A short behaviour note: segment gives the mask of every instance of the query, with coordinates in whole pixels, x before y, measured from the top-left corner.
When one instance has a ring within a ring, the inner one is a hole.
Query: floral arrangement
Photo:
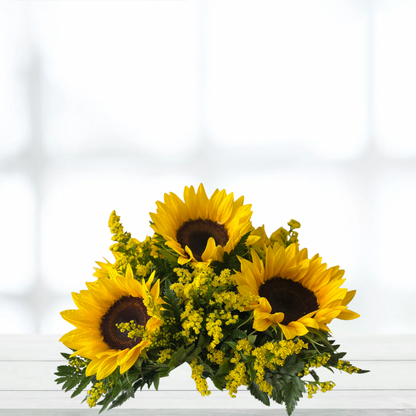
[[[228,390],[230,396],[235,398],[240,386],[245,386],[255,398],[267,405],[272,401],[284,404],[289,416],[304,393],[310,397],[319,390],[323,392],[332,390],[334,382],[320,380],[315,368],[337,369],[350,373],[366,373],[343,359],[345,353],[339,352],[327,325],[335,318],[346,320],[358,318],[359,314],[347,309],[356,292],[342,288],[344,271],[337,266],[328,268],[318,253],[309,259],[306,247],[300,250],[298,239],[299,222],[292,220],[288,223],[289,229],[280,228],[267,237],[264,226],[254,229],[251,222],[251,205],[245,205],[243,196],[235,201],[233,194],[217,190],[208,198],[202,184],[197,189],[185,187],[183,200],[173,193],[165,194],[163,202],[158,201],[156,213],[150,213],[153,235],[140,242],[125,231],[114,210],[110,216],[109,225],[114,243],[109,247],[115,258],[113,262],[99,262],[94,274],[96,281],[86,283],[87,289],[72,294],[77,309],[62,311],[62,317],[77,328],[62,336],[60,342],[73,351],[61,354],[69,363],[58,367],[56,382],[66,391],[73,390],[71,398],[87,391],[85,399],[91,407],[100,405],[102,410],[119,406],[145,386],[158,388],[160,380],[177,367],[185,363],[191,367],[196,387],[202,396],[209,396],[208,377],[219,390]]]

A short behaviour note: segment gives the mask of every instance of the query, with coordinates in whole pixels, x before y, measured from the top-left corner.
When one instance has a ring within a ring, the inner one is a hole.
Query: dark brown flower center
[[[184,249],[187,245],[191,250],[196,260],[202,261],[201,257],[206,248],[207,244],[209,238],[214,238],[216,245],[225,246],[228,241],[228,236],[227,231],[223,225],[214,222],[210,220],[196,219],[198,220],[191,220],[184,223],[178,230],[176,236],[178,241]]]
[[[143,298],[128,296],[124,296],[113,304],[102,318],[100,326],[100,330],[105,342],[109,348],[121,350],[128,348],[132,348],[143,340],[140,338],[132,339],[128,337],[128,331],[122,332],[115,326],[118,324],[133,321],[138,325],[145,326],[150,317],[148,316],[146,307],[143,303]]]
[[[284,326],[296,320],[311,312],[316,311],[319,307],[314,293],[298,283],[291,280],[279,277],[275,277],[266,281],[259,289],[259,295],[267,299],[272,307],[272,313],[283,312],[285,316],[283,321],[281,322]]]

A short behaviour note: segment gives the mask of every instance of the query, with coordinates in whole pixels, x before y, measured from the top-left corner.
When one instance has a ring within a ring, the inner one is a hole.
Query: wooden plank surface
[[[124,403],[122,409],[248,409],[267,410],[268,408],[252,397],[248,391],[238,392],[237,397],[233,399],[229,397],[228,392],[214,391],[207,397],[202,397],[197,391],[183,392],[161,391],[143,391],[137,393],[135,398]],[[313,399],[301,398],[298,409],[380,409],[416,409],[416,395],[414,390],[407,391],[403,390],[393,392],[384,390],[370,391],[342,391],[338,390],[325,393],[317,393]],[[76,398],[70,399],[70,394],[56,391],[40,391],[15,392],[1,391],[0,396],[1,409],[88,409],[88,405],[81,402],[82,398]],[[276,403],[272,403],[270,409],[283,409]]]
[[[379,336],[336,337],[343,351],[348,351],[347,358],[359,367],[369,369],[371,373],[361,375],[336,372],[334,374],[322,368],[320,374],[323,380],[332,380],[338,385],[333,391],[324,394],[319,393],[311,400],[304,397],[293,416],[307,415],[312,416],[399,415],[416,414],[416,335],[377,335]],[[78,416],[97,414],[96,409],[89,409],[87,404],[81,404],[82,395],[70,400],[70,393],[65,393],[54,383],[56,366],[65,362],[60,355],[60,351],[65,351],[65,347],[58,342],[60,335],[0,335],[0,416],[35,416],[39,415]],[[285,415],[284,409],[277,404],[271,404],[272,411],[256,400],[243,387],[239,392],[236,399],[231,399],[226,392],[220,392],[213,388],[210,397],[202,397],[195,389],[189,366],[183,365],[174,371],[170,377],[161,380],[160,391],[144,390],[136,395],[135,399],[127,401],[122,408],[111,412],[111,416],[124,415],[131,409],[141,409],[140,416],[162,415],[191,415],[205,416],[202,409],[215,409],[216,416],[220,416],[224,408],[227,415]]]
[[[402,409],[354,409],[350,410],[342,409],[296,409],[292,416],[408,416],[416,414],[416,410]],[[98,410],[92,409],[78,410],[68,409],[9,409],[5,410],[0,410],[0,416],[98,416]],[[139,411],[141,416],[213,416],[212,409],[143,409]],[[287,416],[286,410],[281,409],[264,409],[260,410],[254,409],[215,409],[215,416]],[[111,416],[132,416],[132,409],[111,409]]]

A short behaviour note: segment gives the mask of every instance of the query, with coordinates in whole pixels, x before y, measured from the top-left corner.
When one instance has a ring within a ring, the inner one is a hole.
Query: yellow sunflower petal
[[[206,248],[201,257],[204,262],[207,262],[208,260],[213,258],[216,248],[216,243],[214,238],[212,237],[211,236],[208,240]]]
[[[97,380],[100,380],[105,378],[111,374],[118,366],[117,361],[117,354],[108,357],[102,361],[97,371]]]
[[[301,336],[305,335],[309,332],[307,328],[302,324],[299,322],[291,322],[287,325],[278,324],[282,331],[286,339],[288,340],[292,339],[297,336]]]
[[[346,309],[342,311],[341,311],[337,318],[343,320],[350,320],[359,318],[360,316],[359,314],[347,309]]]
[[[269,328],[272,323],[269,319],[256,319],[253,324],[253,328],[258,331],[265,331]]]
[[[95,358],[91,360],[86,369],[86,377],[96,374],[97,371],[102,361],[102,360]]]
[[[129,351],[123,359],[120,366],[120,373],[123,373],[133,366],[139,356],[141,352],[149,343],[149,341],[142,341],[140,344],[136,345],[133,349]]]
[[[352,291],[348,291],[342,302],[342,305],[346,306],[352,301],[355,296],[356,292],[356,290],[350,290]]]
[[[273,324],[281,323],[284,319],[284,313],[281,312],[277,313],[271,314],[269,319],[273,322]]]

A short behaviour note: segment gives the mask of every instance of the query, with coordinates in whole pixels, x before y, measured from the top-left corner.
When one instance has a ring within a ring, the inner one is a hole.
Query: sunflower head
[[[347,305],[355,295],[355,291],[349,291],[339,288],[346,279],[342,279],[344,272],[337,267],[327,268],[326,264],[322,264],[322,259],[317,255],[308,260],[306,248],[300,251],[297,244],[292,244],[286,248],[276,243],[273,247],[264,247],[266,255],[264,263],[253,249],[251,252],[252,262],[241,258],[241,272],[235,273],[239,292],[244,295],[251,294],[260,296],[258,301],[250,305],[247,309],[254,309],[254,330],[265,331],[270,325],[278,325],[288,340],[298,336],[307,335],[308,327],[328,331],[327,324],[335,318],[344,319],[356,319],[359,315],[347,309]]]
[[[77,328],[66,334],[59,340],[74,351],[73,356],[78,355],[91,360],[86,371],[86,376],[96,374],[98,381],[110,375],[119,365],[121,374],[128,370],[135,362],[143,350],[150,346],[151,341],[140,337],[129,338],[128,333],[121,328],[123,323],[131,323],[134,327],[139,326],[144,328],[147,334],[152,332],[162,324],[161,319],[155,315],[154,308],[149,308],[145,305],[161,303],[160,294],[160,283],[158,279],[152,287],[154,272],[149,278],[147,282],[143,284],[134,279],[132,269],[128,266],[125,276],[119,275],[112,268],[108,269],[109,277],[101,276],[94,282],[86,284],[88,289],[72,295],[78,309],[61,312],[62,317]]]
[[[184,188],[184,202],[175,193],[165,194],[163,203],[158,200],[156,213],[150,213],[153,222],[151,226],[156,233],[162,236],[166,241],[166,245],[171,248],[179,254],[178,263],[183,264],[190,262],[210,262],[216,260],[222,261],[224,252],[229,253],[238,243],[243,235],[252,230],[252,225],[250,219],[252,214],[251,205],[243,205],[244,196],[234,201],[233,193],[227,194],[225,190],[219,191],[218,189],[208,198],[202,183],[196,193],[193,186]],[[258,239],[258,236],[253,235],[248,239],[247,245]]]

